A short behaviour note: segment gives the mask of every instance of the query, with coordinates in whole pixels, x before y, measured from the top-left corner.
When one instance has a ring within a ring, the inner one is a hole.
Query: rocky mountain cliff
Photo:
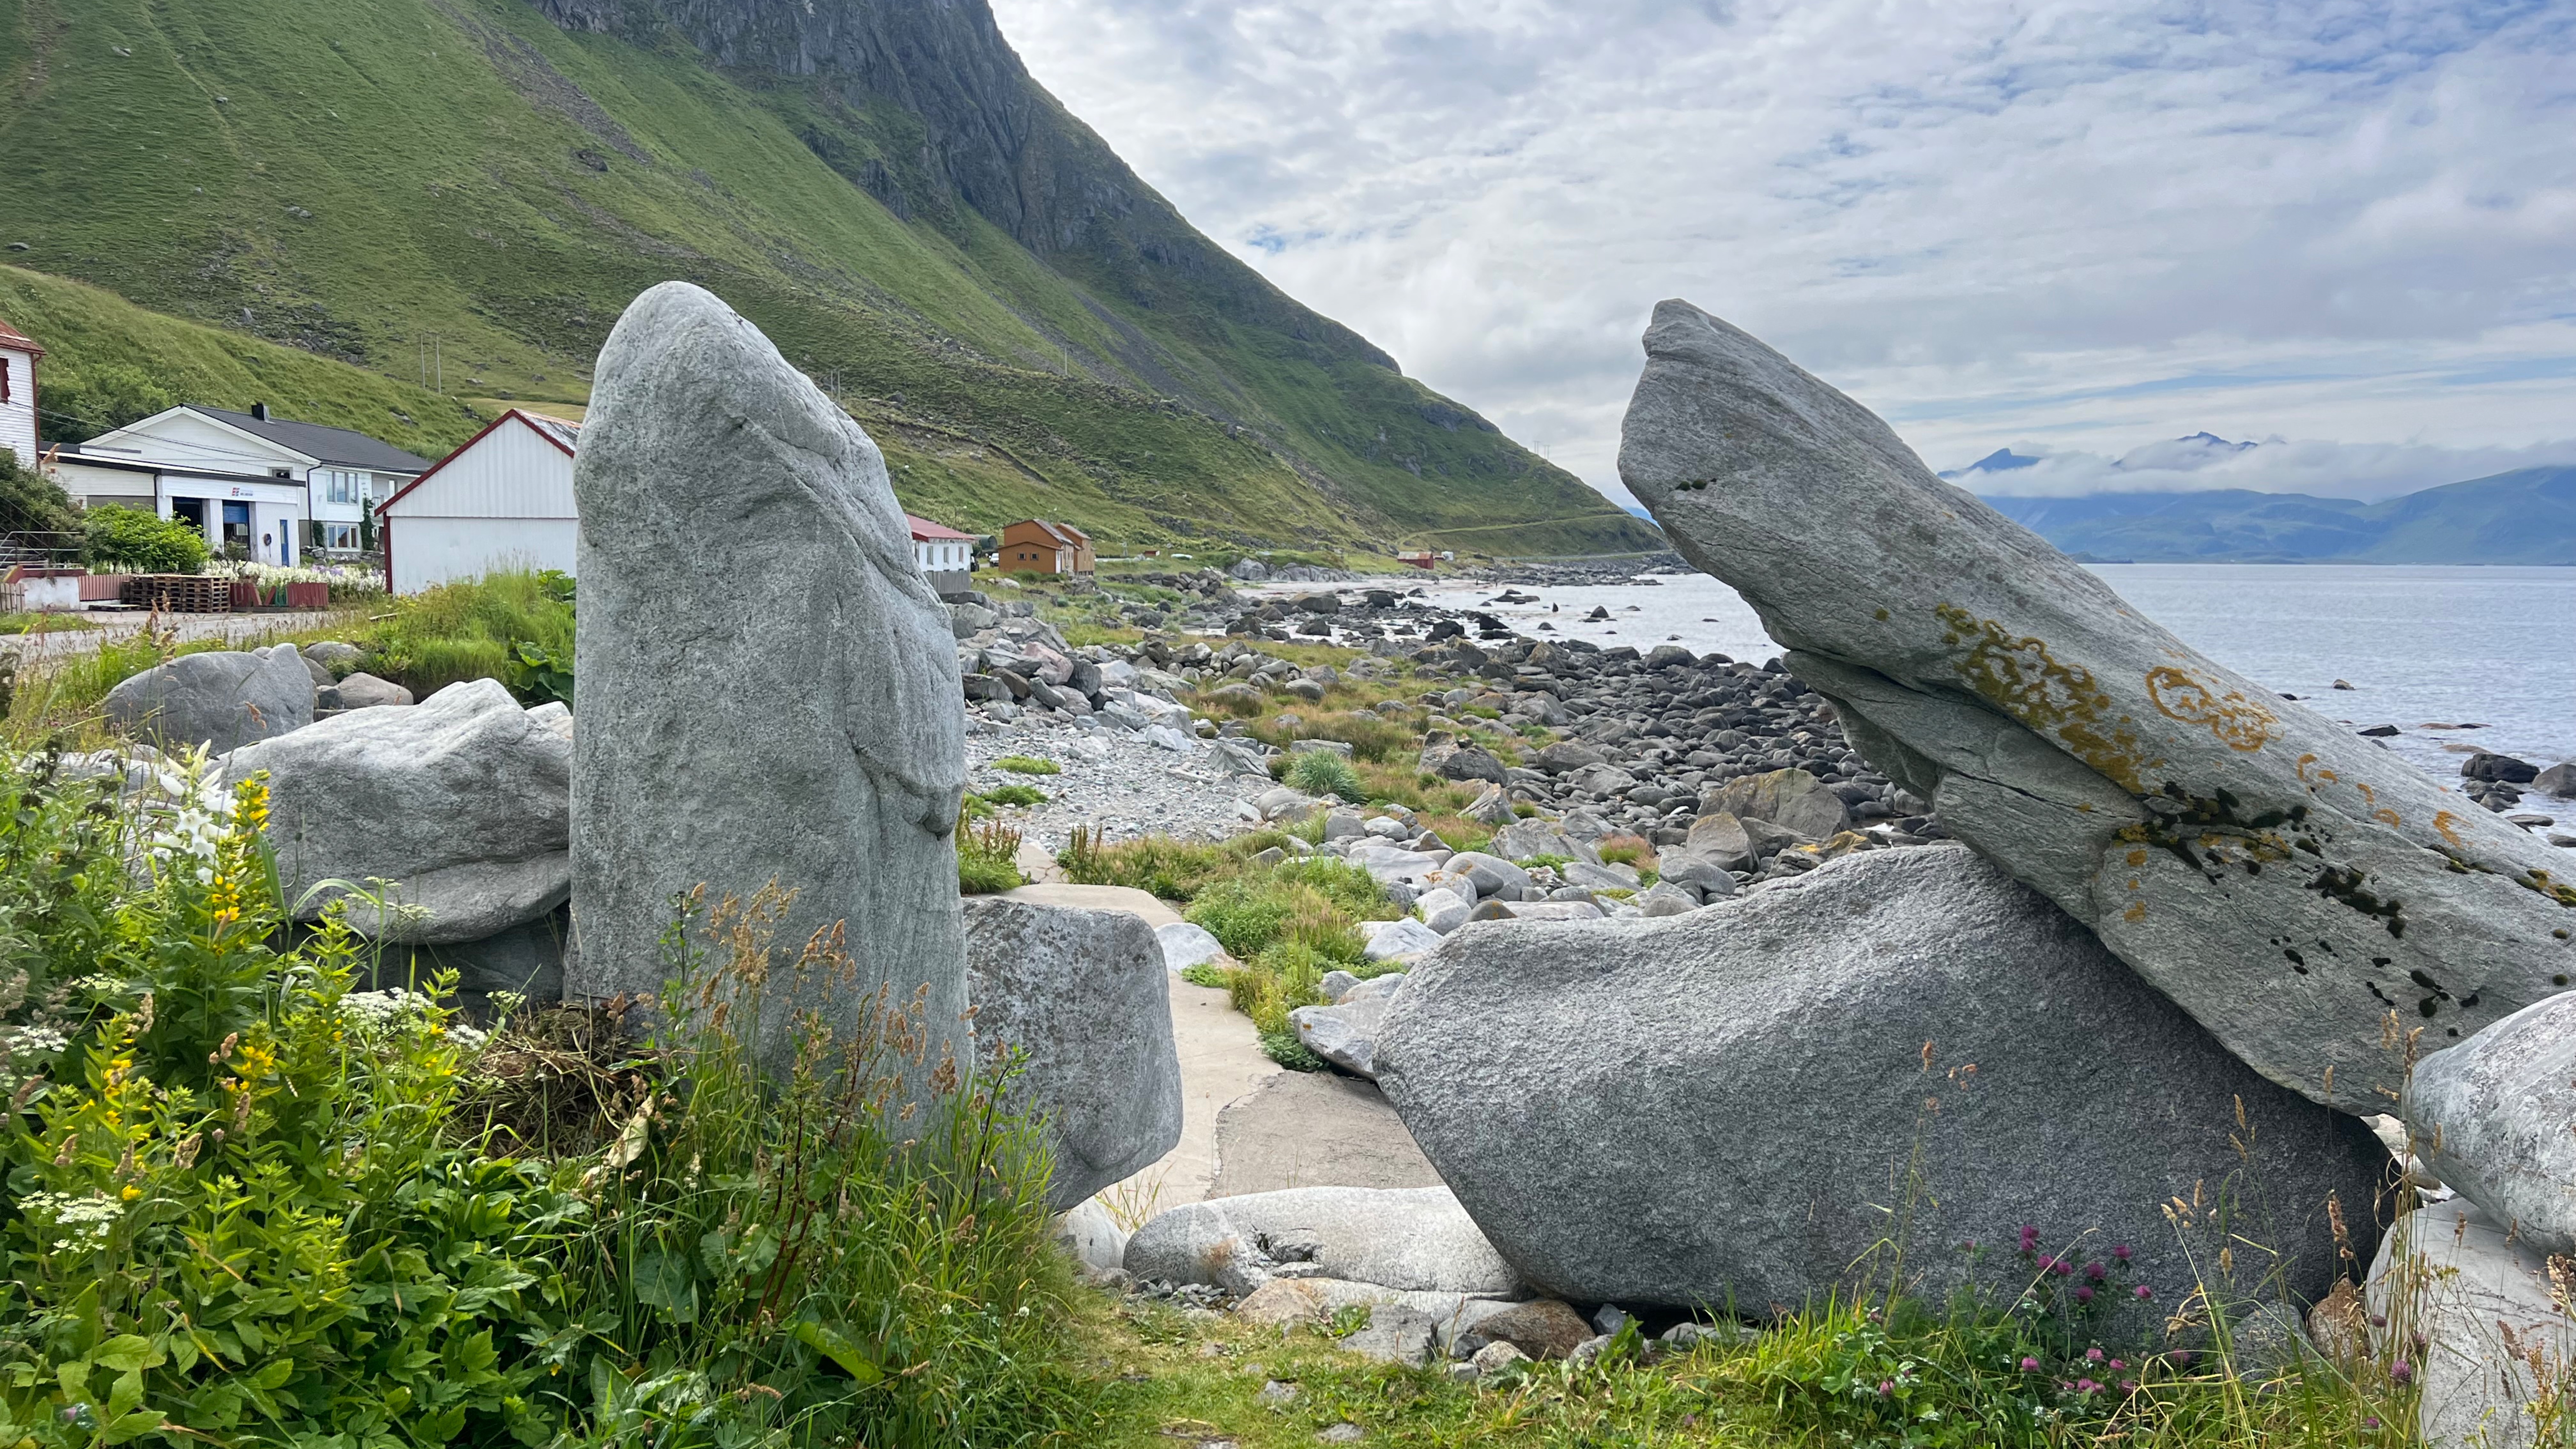
[[[496,406],[523,399],[583,400],[590,357],[627,298],[674,276],[710,287],[756,321],[881,437],[908,505],[978,527],[1034,512],[1066,516],[1126,545],[1431,546],[1510,554],[1613,552],[1658,546],[1653,530],[1401,372],[1380,349],[1298,304],[1195,230],[1029,76],[981,0],[384,0],[354,8],[318,0],[22,0],[0,6],[0,202],[16,264],[102,284],[151,308],[298,346]]]

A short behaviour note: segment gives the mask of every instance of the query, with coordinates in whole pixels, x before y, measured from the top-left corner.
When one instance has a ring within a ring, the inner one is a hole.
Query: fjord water
[[[2403,733],[2387,743],[2400,755],[2447,782],[2469,749],[2488,749],[2545,765],[2576,758],[2576,568],[2518,567],[2143,564],[2094,566],[2094,571],[2140,611],[2223,665],[2357,728],[2394,723]],[[1615,586],[1522,588],[1540,602],[1489,608],[1518,631],[1646,648],[1665,642],[1758,662],[1780,653],[1742,597],[1712,577],[1689,575]],[[2426,724],[2479,724],[2476,730],[2431,730]],[[1582,622],[1597,605],[1611,612],[1605,622]],[[1476,594],[1479,607],[1499,589]],[[1444,602],[1467,602],[1444,590]]]

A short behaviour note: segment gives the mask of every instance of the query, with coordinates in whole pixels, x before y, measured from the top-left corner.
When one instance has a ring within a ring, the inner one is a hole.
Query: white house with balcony
[[[354,430],[275,418],[263,402],[246,413],[182,404],[55,454],[49,471],[68,493],[88,506],[124,505],[187,521],[203,530],[218,557],[233,551],[258,562],[297,564],[308,549],[353,550],[363,546],[367,511],[429,468],[428,461]]]
[[[408,594],[446,582],[473,579],[503,568],[575,570],[578,524],[573,491],[573,470],[581,424],[513,408],[386,500],[379,510],[391,590]]]

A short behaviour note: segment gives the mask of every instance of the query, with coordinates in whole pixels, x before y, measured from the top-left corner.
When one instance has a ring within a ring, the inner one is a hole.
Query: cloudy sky
[[[2529,3],[2015,3],[1981,0],[993,0],[1002,25],[1037,76],[1202,228],[1308,304],[1363,331],[1417,375],[1616,496],[1616,435],[1652,302],[1681,295],[1748,328],[1887,416],[1936,468],[1956,468],[2007,444],[2052,461],[1993,480],[1989,492],[2233,485],[2377,497],[2535,462],[2576,462],[2576,0]],[[2150,447],[2200,431],[2278,444],[2221,453]]]

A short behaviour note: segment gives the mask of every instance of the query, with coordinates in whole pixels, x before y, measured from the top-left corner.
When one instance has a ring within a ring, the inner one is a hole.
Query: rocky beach
[[[1013,1063],[1004,1099],[1044,1131],[1060,1239],[1096,1285],[1239,1325],[1331,1327],[1345,1352],[1507,1386],[1532,1362],[1641,1363],[1753,1338],[1876,1273],[1924,1301],[2008,1301],[2058,1337],[2065,1393],[2110,1352],[2178,1365],[2215,1350],[2271,1373],[2317,1358],[2423,1365],[2422,1421],[2435,1443],[2534,1397],[2494,1367],[2564,1325],[2557,1251],[2576,1239],[2564,1038],[2576,889],[2531,794],[2567,794],[2576,765],[2472,754],[2455,784],[2421,776],[2359,731],[2199,657],[2044,544],[1933,479],[1873,417],[1748,336],[1680,302],[1661,312],[1629,429],[1631,481],[1665,519],[1682,556],[1507,570],[1462,599],[1406,578],[1270,578],[1264,565],[1013,581],[940,600],[902,554],[884,464],[865,434],[708,293],[673,284],[621,321],[576,486],[621,524],[585,537],[579,712],[473,679],[414,702],[336,641],[176,656],[115,686],[105,709],[131,742],[71,764],[149,790],[177,751],[272,804],[273,859],[307,920],[359,881],[385,901],[347,924],[398,949],[382,969],[451,969],[464,1006],[561,997],[576,1009],[647,999],[672,941],[661,914],[698,884],[755,898],[822,967],[800,1016],[750,1016],[745,1058],[780,1078],[810,1070],[815,1024],[853,1016],[891,1045],[870,1098],[909,1115],[982,1057]],[[725,453],[744,493],[813,540],[763,595],[655,570],[713,417],[749,420]],[[1687,563],[1728,581],[1793,650],[1775,659],[1579,637],[1536,609],[1551,589],[1670,588]],[[1744,538],[1824,538],[1819,509],[1881,522],[1829,546],[1741,555]],[[731,641],[794,608],[799,646],[745,659]]]

